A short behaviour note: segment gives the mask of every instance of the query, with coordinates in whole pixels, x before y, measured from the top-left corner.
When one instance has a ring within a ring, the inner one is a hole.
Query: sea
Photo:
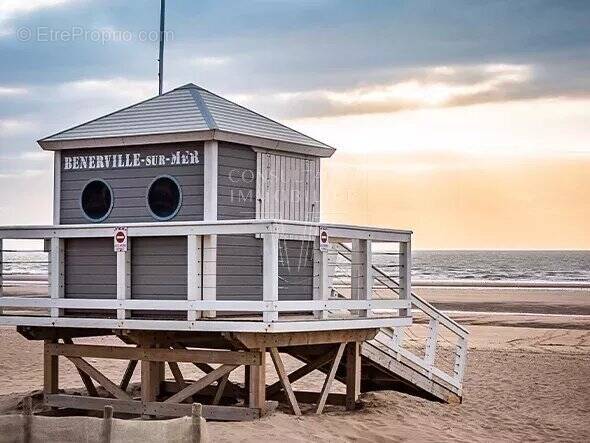
[[[414,281],[425,282],[446,282],[450,281],[465,282],[542,282],[556,283],[563,282],[590,283],[590,251],[482,251],[468,250],[442,251],[414,250],[412,276]],[[2,274],[5,280],[10,280],[11,276],[23,275],[40,277],[47,276],[48,266],[47,252],[5,252],[3,254],[3,267]],[[376,255],[375,262],[383,264],[387,261],[387,256]]]

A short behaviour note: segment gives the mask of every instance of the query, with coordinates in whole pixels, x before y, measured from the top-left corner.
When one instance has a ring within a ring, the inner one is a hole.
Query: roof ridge
[[[329,148],[334,149],[329,145],[320,141],[286,125],[246,107],[230,100],[208,90],[201,87],[197,87],[202,91],[204,91],[223,100],[241,108],[262,118],[270,121],[280,126],[296,133],[303,137],[307,138],[313,141]]]
[[[195,87],[185,88],[188,89],[198,109],[210,130],[218,129],[218,127],[213,116],[209,110],[200,93],[202,88]],[[196,86],[191,83],[190,85]]]
[[[105,115],[95,118],[74,126],[68,128],[45,137],[37,141],[42,141],[60,135],[64,133],[78,128],[83,126],[111,116],[120,112],[122,112],[143,104],[147,102],[172,93],[177,90],[174,89],[162,94],[153,96],[149,98],[123,108],[114,111]]]

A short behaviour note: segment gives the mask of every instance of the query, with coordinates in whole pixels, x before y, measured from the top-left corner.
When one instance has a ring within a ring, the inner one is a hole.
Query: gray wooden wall
[[[80,206],[80,195],[85,184],[96,178],[104,180],[111,186],[113,193],[113,209],[103,223],[155,222],[146,205],[146,195],[150,182],[159,175],[170,175],[179,182],[182,193],[182,205],[174,220],[203,220],[203,150],[202,143],[179,143],[179,144],[129,148],[129,152],[140,152],[145,155],[152,154],[168,154],[181,150],[198,150],[200,156],[198,165],[87,170],[65,170],[62,157],[61,193],[61,224],[90,223],[82,214]],[[168,238],[132,238],[132,298],[143,299],[185,299],[187,291],[186,270],[186,239],[182,237]],[[113,240],[109,238],[97,239],[73,239],[65,241],[65,297],[70,298],[116,298],[116,258],[113,249]],[[121,149],[88,149],[79,151],[66,151],[64,155],[114,154],[120,153]]]
[[[256,219],[257,153],[249,147],[226,143],[220,143],[218,165],[218,220]],[[220,299],[237,299],[262,300],[262,239],[246,235],[218,236],[217,269],[217,294]],[[311,299],[313,295],[313,254],[311,243],[294,240],[281,240],[279,247],[279,300]]]
[[[198,149],[200,160],[198,165],[182,166],[148,167],[92,170],[64,170],[63,164],[67,155],[110,154],[122,153],[120,148],[95,149],[88,149],[76,151],[64,151],[62,158],[61,193],[60,204],[60,218],[62,224],[90,223],[84,216],[80,206],[80,197],[83,187],[92,179],[100,178],[109,184],[113,190],[114,205],[110,214],[103,223],[148,222],[155,221],[149,212],[146,203],[146,196],[148,187],[153,179],[160,175],[169,175],[174,177],[180,184],[182,191],[182,207],[174,219],[178,221],[187,220],[203,220],[203,163],[202,158],[203,152],[202,143],[180,143],[169,145],[157,145],[146,147],[130,147],[128,152],[140,152],[144,154],[151,154],[172,153],[178,150],[189,150]]]
[[[89,223],[82,214],[79,201],[83,187],[90,179],[99,178],[105,180],[113,190],[114,208],[104,223],[121,223],[155,221],[146,207],[146,195],[149,184],[156,176],[164,174],[174,176],[182,188],[182,207],[174,220],[203,220],[203,148],[199,143],[200,163],[192,166],[70,171],[62,171],[61,224]],[[186,239],[182,237],[162,238],[135,238],[131,240],[132,286],[132,299],[185,299],[187,291],[186,267],[187,261]],[[65,296],[69,298],[116,298],[116,261],[112,238],[102,239],[72,239],[66,241],[65,264]],[[219,146],[218,171],[218,220],[256,219],[257,154],[251,147],[221,142]],[[262,296],[262,240],[253,236],[241,235],[237,236],[218,236],[217,267],[217,293],[220,300],[260,300]],[[280,300],[311,299],[313,290],[313,256],[312,243],[298,240],[280,240],[279,295]],[[154,153],[195,148],[195,143],[131,148],[131,152]],[[120,153],[120,149],[96,149],[98,150],[69,151],[68,155],[78,155]]]

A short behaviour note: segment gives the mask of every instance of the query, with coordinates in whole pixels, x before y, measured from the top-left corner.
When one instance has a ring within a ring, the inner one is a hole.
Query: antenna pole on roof
[[[159,95],[163,94],[162,93],[163,87],[163,67],[164,47],[165,13],[165,0],[161,0],[160,19],[159,49],[159,56],[158,60],[159,64],[159,71],[158,75],[159,87]]]

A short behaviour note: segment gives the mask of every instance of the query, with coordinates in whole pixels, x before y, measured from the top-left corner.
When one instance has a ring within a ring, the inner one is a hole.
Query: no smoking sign
[[[114,252],[126,252],[128,249],[128,236],[126,227],[117,227],[114,231]]]

